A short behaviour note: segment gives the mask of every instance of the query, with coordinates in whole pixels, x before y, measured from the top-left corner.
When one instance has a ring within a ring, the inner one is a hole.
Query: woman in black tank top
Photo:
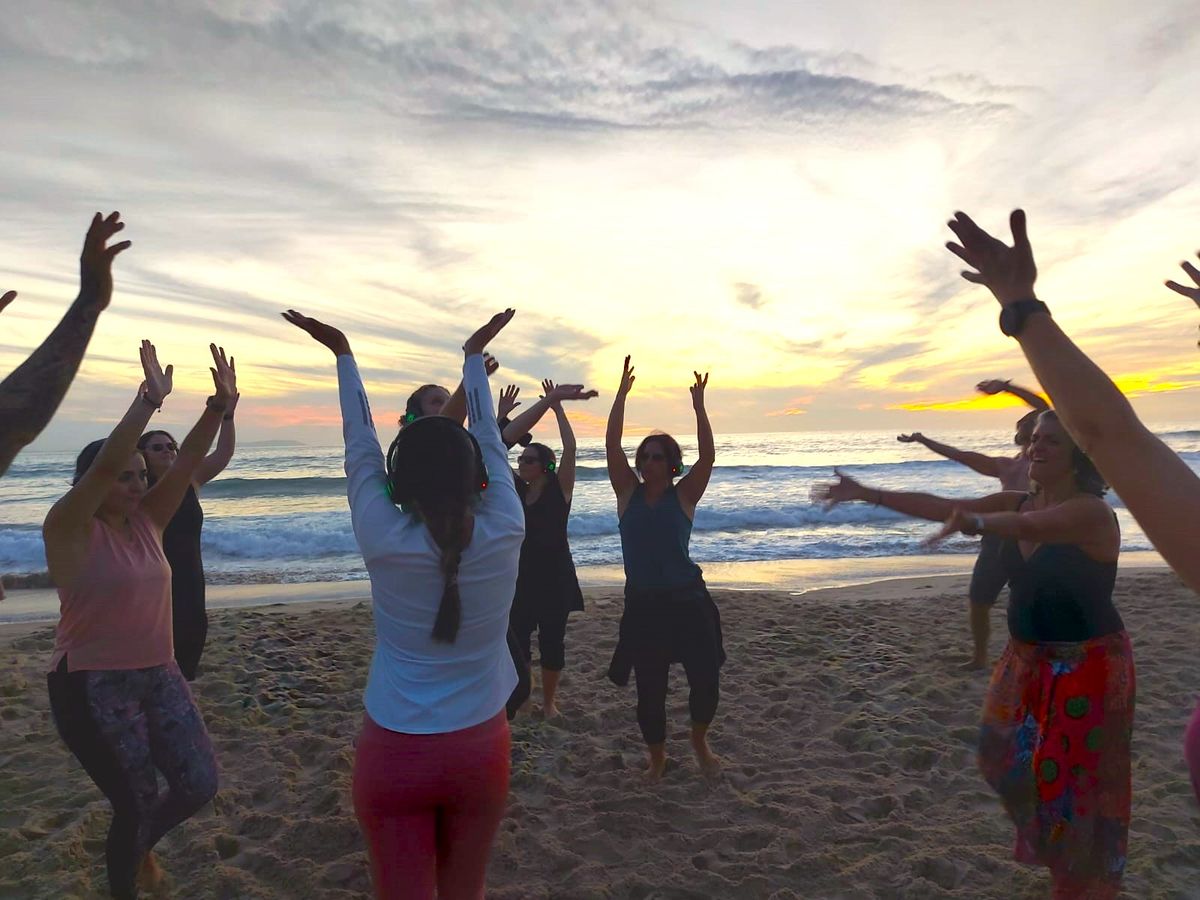
[[[559,392],[552,381],[544,380],[544,397],[557,418],[563,449],[559,458],[544,444],[529,442],[518,457],[515,475],[525,514],[526,536],[522,545],[518,576],[509,624],[526,663],[530,664],[532,632],[536,630],[538,635],[544,717],[552,718],[558,715],[556,700],[561,673],[565,666],[565,634],[569,612],[584,610],[583,599],[568,541],[567,526],[575,484],[576,440],[561,401],[579,395],[572,385]]]
[[[815,488],[814,499],[830,505],[853,500],[872,502],[906,514],[945,522],[934,542],[955,533],[995,535],[1004,541],[1000,553],[1010,581],[1009,620],[1010,640],[994,670],[984,705],[979,746],[979,768],[1003,801],[1017,831],[1015,859],[1049,868],[1056,896],[1116,896],[1125,865],[1131,799],[1130,754],[1135,678],[1132,650],[1120,616],[1111,601],[1121,539],[1114,514],[1102,497],[1107,487],[1087,456],[1076,446],[1052,410],[1041,414],[1029,451],[1032,493],[1008,491],[977,499],[947,499],[924,494],[875,490],[839,473],[839,482]]]
[[[215,449],[202,462],[195,472],[182,502],[163,534],[163,550],[172,570],[172,624],[175,658],[187,681],[194,681],[206,641],[208,627],[205,580],[201,550],[201,534],[204,518],[198,497],[201,487],[222,472],[231,460],[236,444],[234,413],[239,394],[235,396],[225,411]],[[150,486],[160,479],[175,461],[179,446],[167,431],[155,430],[144,433],[136,445],[145,456]]]

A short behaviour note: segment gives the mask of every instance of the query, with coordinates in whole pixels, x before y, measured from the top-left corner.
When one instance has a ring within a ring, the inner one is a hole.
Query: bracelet
[[[881,489],[876,489],[877,498],[874,502],[874,505],[881,506],[883,502],[883,493]]]
[[[232,421],[234,417],[233,413],[228,413],[222,416],[223,421]]]
[[[153,407],[156,411],[160,410],[163,404],[162,398],[156,401],[150,398],[147,393],[140,394],[140,399],[144,402]]]
[[[206,401],[206,408],[210,410],[224,412],[226,405],[218,402],[216,396],[211,396]]]

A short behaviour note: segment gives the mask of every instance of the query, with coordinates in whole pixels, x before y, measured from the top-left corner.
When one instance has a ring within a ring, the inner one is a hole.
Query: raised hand
[[[498,360],[491,354],[487,352],[483,352],[483,357],[485,368],[485,372],[488,377],[492,376],[500,367]]]
[[[511,320],[515,314],[515,309],[509,308],[503,312],[495,314],[490,320],[467,339],[463,346],[464,355],[469,356],[483,352],[489,343]]]
[[[934,547],[947,538],[958,532],[969,535],[975,535],[980,532],[982,524],[979,515],[964,512],[961,508],[955,507],[941,529],[934,535],[924,541],[923,545],[927,547]]]
[[[699,372],[694,371],[695,383],[689,389],[691,394],[694,410],[704,409],[704,393],[709,377],[707,371],[702,377]]]
[[[222,406],[228,413],[231,403],[237,395],[236,376],[234,365],[234,359],[231,355],[227,360],[223,346],[222,348],[210,343],[210,351],[213,357],[214,365],[210,370],[213,378],[215,391],[214,398],[218,405]]]
[[[813,487],[810,494],[812,502],[822,504],[827,512],[840,503],[864,499],[866,494],[862,485],[853,478],[842,474],[838,469],[834,471],[839,481],[818,484]]]
[[[1003,306],[1022,300],[1035,298],[1034,289],[1037,271],[1027,233],[1025,213],[1019,209],[1012,212],[1010,222],[1014,243],[1012,248],[986,232],[964,213],[958,211],[948,224],[961,243],[947,242],[946,247],[975,270],[961,272],[964,279],[987,287]]]
[[[636,379],[634,374],[635,368],[630,364],[631,356],[626,356],[624,360],[623,372],[618,390],[618,395],[627,395],[630,391]]]
[[[897,436],[897,441],[903,443],[921,443],[924,439],[923,433],[912,433],[910,434],[901,434]]]
[[[507,418],[512,411],[522,403],[516,399],[519,393],[519,388],[513,385],[507,385],[500,393],[498,401],[497,419],[502,419]]]
[[[982,381],[976,385],[976,390],[987,395],[995,395],[1006,391],[1012,382],[1006,380],[992,379]]]
[[[111,268],[113,259],[132,244],[127,240],[107,247],[107,241],[124,228],[119,212],[113,212],[105,218],[97,211],[86,234],[80,259],[81,291],[94,291],[94,301],[100,309],[106,308],[111,300],[113,285]]]
[[[6,291],[0,298],[0,311],[3,311],[17,296],[17,291]]]
[[[290,309],[281,314],[285,320],[309,334],[312,338],[328,348],[337,356],[351,353],[349,344],[345,334],[336,328],[304,315],[294,310]]]
[[[598,390],[586,390],[582,384],[556,384],[550,379],[542,380],[543,396],[552,403],[556,404],[566,400],[587,400],[598,396]]]
[[[165,397],[171,393],[173,382],[173,365],[168,365],[164,372],[159,363],[154,345],[147,340],[143,340],[139,352],[144,378],[142,386],[142,391],[147,400],[159,407]]]
[[[1191,299],[1200,307],[1200,270],[1188,261],[1181,262],[1181,267],[1195,283],[1195,286],[1182,285],[1172,280],[1166,280],[1165,285],[1173,291]]]

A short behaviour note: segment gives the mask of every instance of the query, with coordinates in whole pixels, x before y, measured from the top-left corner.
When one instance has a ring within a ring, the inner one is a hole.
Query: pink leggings
[[[423,735],[393,732],[381,727],[366,714],[357,744],[353,780],[353,797],[356,814],[369,846],[375,892],[378,898],[424,900],[438,896],[440,900],[479,900],[484,897],[485,874],[492,843],[505,810],[510,770],[510,733],[503,708],[494,717],[476,726],[448,733]]]
[[[1185,758],[1188,764],[1193,787],[1198,801],[1200,801],[1200,703],[1198,703],[1185,733],[1184,748]]]

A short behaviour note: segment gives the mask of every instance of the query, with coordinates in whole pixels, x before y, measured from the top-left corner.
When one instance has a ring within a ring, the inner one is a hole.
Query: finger
[[[702,387],[706,387],[708,382],[709,374],[707,371],[703,376]]]
[[[105,250],[105,257],[110,260],[131,246],[131,241],[126,240],[112,246]]]
[[[7,307],[17,296],[17,291],[6,291],[0,298],[0,311]]]
[[[979,273],[971,271],[963,271],[959,274],[966,280],[976,284],[986,285],[986,279]]]
[[[974,258],[974,254],[971,254],[967,249],[960,245],[952,242],[946,242],[945,247],[969,265],[975,265]]]
[[[173,376],[173,364],[169,364],[166,368],[164,373],[163,373],[168,381],[171,381]]]
[[[228,364],[231,371],[232,372],[236,373],[234,356],[230,356]]]
[[[1021,209],[1015,209],[1010,215],[1010,228],[1012,232],[1014,247],[1024,250],[1029,250],[1030,246],[1027,231],[1026,213]]]
[[[1200,270],[1188,261],[1184,261],[1181,265],[1184,271],[1200,286]]]

